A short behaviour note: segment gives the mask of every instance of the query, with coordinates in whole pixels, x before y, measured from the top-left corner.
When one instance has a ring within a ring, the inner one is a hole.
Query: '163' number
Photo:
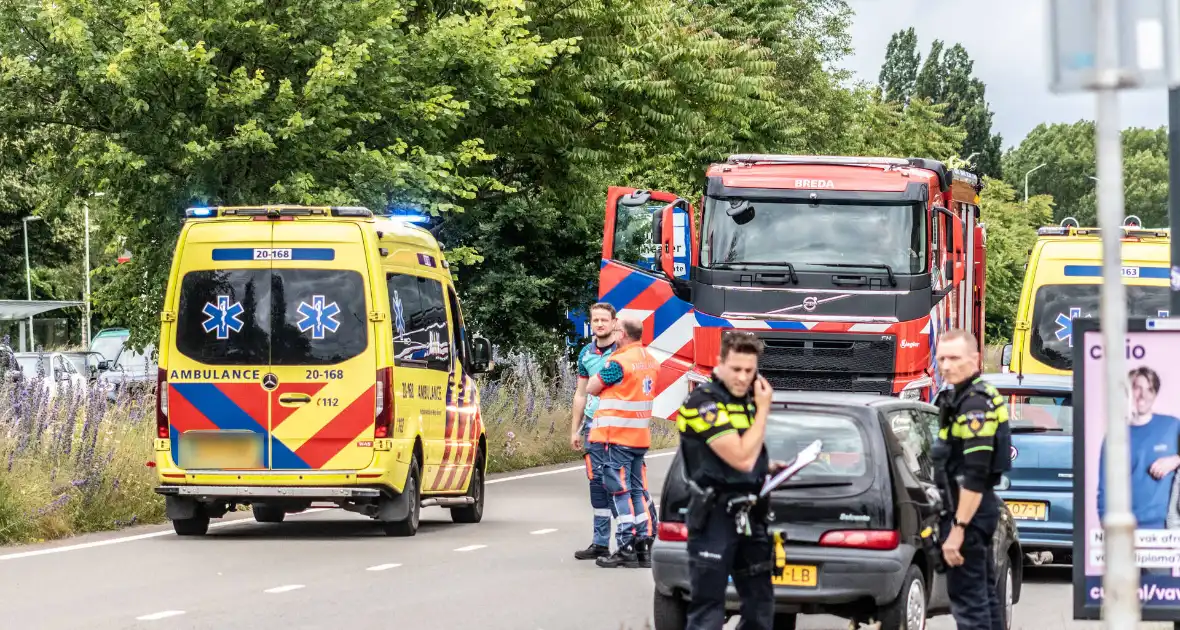
[[[340,380],[344,378],[343,370],[337,369],[326,370],[312,369],[306,369],[306,379],[311,380],[318,380],[322,379],[333,380]]]

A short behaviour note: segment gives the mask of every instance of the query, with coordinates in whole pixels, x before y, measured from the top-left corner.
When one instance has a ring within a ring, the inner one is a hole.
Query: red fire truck
[[[951,327],[969,329],[978,337],[982,357],[985,277],[985,231],[979,220],[980,179],[931,159],[774,155],[735,155],[708,168],[702,218],[691,202],[667,192],[613,186],[608,189],[598,295],[624,314],[644,320],[644,342],[662,363],[654,415],[671,419],[693,382],[704,382],[718,358],[721,331],[735,328],[757,332],[767,346],[759,369],[776,389],[869,392],[930,401],[942,383],[934,361],[937,334]]]

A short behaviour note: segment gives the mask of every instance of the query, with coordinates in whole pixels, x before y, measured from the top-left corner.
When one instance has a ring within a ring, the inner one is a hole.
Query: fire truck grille
[[[768,331],[759,335],[766,345],[759,369],[776,389],[862,392],[888,394],[892,392],[892,376],[895,368],[896,338],[892,335],[841,334]]]

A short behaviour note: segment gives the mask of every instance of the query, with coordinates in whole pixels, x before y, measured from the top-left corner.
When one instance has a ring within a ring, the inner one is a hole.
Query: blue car
[[[1036,564],[1053,563],[1072,564],[1073,534],[1073,485],[1072,446],[1073,420],[1072,397],[1073,380],[1071,376],[1043,375],[1020,375],[1013,373],[983,374],[984,379],[994,385],[1007,398],[1012,434],[1012,468],[996,488],[1000,497],[1006,502],[1016,522],[1021,546],[1030,561]]]

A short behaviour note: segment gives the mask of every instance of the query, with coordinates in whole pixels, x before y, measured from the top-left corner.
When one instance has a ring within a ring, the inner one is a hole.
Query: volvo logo
[[[818,298],[813,296],[809,296],[804,299],[802,304],[805,310],[810,312],[816,309],[818,304]]]

